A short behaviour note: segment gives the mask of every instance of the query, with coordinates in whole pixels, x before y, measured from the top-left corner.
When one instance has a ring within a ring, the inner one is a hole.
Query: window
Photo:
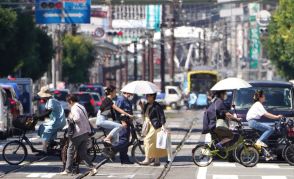
[[[236,95],[235,100],[236,109],[247,109],[251,107],[254,102],[253,100],[253,96],[256,90],[263,90],[266,98],[266,100],[264,104],[265,108],[274,109],[278,108],[283,108],[292,109],[292,92],[290,88],[276,87],[251,87],[253,88],[242,89],[237,91]]]
[[[170,89],[168,90],[169,94],[177,94],[177,91],[174,89]]]

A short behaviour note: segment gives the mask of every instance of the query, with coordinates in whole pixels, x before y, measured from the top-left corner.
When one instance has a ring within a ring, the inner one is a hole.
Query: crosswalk
[[[202,167],[198,168],[198,172],[195,178],[200,179],[212,178],[213,179],[240,179],[247,178],[252,177],[250,178],[271,179],[293,179],[293,176],[273,175],[262,176],[254,175],[254,173],[257,173],[256,170],[286,170],[294,172],[294,168],[284,163],[272,163],[258,164],[252,169],[256,169],[252,173],[248,172],[240,175],[228,174],[223,174],[225,170],[229,171],[233,171],[237,169],[245,168],[237,163],[219,162],[214,162],[208,167]],[[123,174],[115,172],[109,173],[98,172],[96,176],[105,176],[105,178],[117,178],[114,176],[121,176],[121,178],[135,178],[144,175],[139,173],[138,174],[130,173],[123,173]],[[44,172],[37,173],[27,173],[24,178],[58,178],[60,175],[56,172],[48,172],[44,173]],[[158,168],[158,167],[148,166],[141,166],[136,164],[134,165],[122,165],[119,163],[108,163],[104,168],[115,168],[119,167],[122,168],[143,168],[141,167],[148,168]],[[32,166],[56,166],[56,162],[48,162],[42,161],[44,162],[37,162],[30,165]],[[219,175],[216,171],[222,171]],[[0,162],[0,166],[4,164],[3,162]],[[163,168],[163,165],[159,167],[162,168]]]

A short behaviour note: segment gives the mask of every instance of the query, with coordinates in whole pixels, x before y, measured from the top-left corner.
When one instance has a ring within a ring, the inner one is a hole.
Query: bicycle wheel
[[[67,158],[67,151],[68,145],[68,141],[66,141],[61,147],[60,157],[64,167],[65,167],[66,162]]]
[[[96,155],[96,151],[92,142],[90,142],[86,145],[88,145],[87,153],[89,158],[92,162],[96,159],[97,153]],[[65,165],[67,158],[67,151],[69,143],[70,142],[68,142],[64,144],[61,149],[60,157],[62,161],[63,164]],[[79,160],[79,157],[78,159],[75,153],[74,158],[74,160]]]
[[[133,161],[138,164],[145,159],[145,152],[144,148],[143,141],[139,141],[141,142],[138,142],[133,146],[131,154],[132,154]]]
[[[286,146],[284,150],[283,151],[283,156],[286,161],[291,165],[294,166],[294,144],[292,144],[287,146]]]
[[[211,151],[208,145],[206,144],[199,144],[201,145],[197,145],[192,151],[193,162],[198,166],[200,167],[204,167],[209,166],[213,159],[213,157],[211,154]]]
[[[240,162],[241,164],[246,167],[253,167],[258,163],[259,159],[259,154],[257,150],[252,146],[245,146],[241,149],[240,154],[240,158],[239,156]]]
[[[232,156],[235,162],[236,162],[240,163],[240,159],[239,156],[240,158],[240,153],[243,147],[243,144],[241,144],[237,146],[232,152]]]
[[[96,155],[96,150],[94,145],[94,141],[95,139],[94,138],[89,140],[87,145],[88,145],[87,153],[89,158],[92,162],[96,159],[97,153]]]
[[[21,163],[26,159],[27,155],[27,150],[24,144],[19,141],[10,141],[4,146],[2,154],[3,158],[8,164],[13,165],[17,165]]]

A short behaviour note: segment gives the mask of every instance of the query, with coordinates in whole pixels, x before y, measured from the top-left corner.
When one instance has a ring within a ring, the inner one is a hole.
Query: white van
[[[9,113],[8,108],[8,102],[5,91],[3,90],[1,86],[0,87],[0,139],[5,139],[7,135],[8,129],[10,127],[7,121]]]

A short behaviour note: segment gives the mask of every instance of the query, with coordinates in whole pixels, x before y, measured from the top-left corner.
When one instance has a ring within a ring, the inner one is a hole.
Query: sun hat
[[[53,96],[52,95],[50,92],[50,88],[48,86],[44,86],[42,87],[41,87],[40,91],[37,93],[39,97],[44,98]]]

